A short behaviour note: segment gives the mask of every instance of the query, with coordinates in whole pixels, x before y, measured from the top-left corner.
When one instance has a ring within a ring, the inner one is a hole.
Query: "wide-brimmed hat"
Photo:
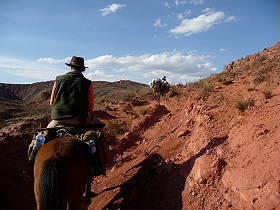
[[[84,58],[80,57],[72,56],[70,63],[65,63],[66,65],[80,68],[85,69],[89,67],[85,67],[84,64]]]

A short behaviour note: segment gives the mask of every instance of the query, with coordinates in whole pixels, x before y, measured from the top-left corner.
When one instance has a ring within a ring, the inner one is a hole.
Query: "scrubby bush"
[[[134,98],[136,95],[135,93],[127,92],[129,93],[125,93],[123,97],[123,101],[128,102],[132,102]]]
[[[233,80],[225,80],[221,82],[223,83],[221,84],[225,85],[229,85],[234,83]]]
[[[113,121],[109,121],[106,126],[108,130],[109,133],[114,136],[119,136],[123,134],[127,131],[127,125],[123,122],[116,120],[111,120]]]
[[[239,109],[242,113],[243,112],[247,109],[252,106],[254,106],[255,102],[255,99],[253,97],[249,97],[247,100],[243,99],[239,99],[235,101],[235,107]]]
[[[227,85],[232,84],[234,79],[236,75],[236,73],[232,72],[221,72],[223,73],[216,74],[214,78],[215,78],[215,80],[224,84],[225,85]]]
[[[209,96],[209,95],[212,91],[213,93],[214,87],[210,79],[203,79],[205,80],[200,80],[197,85],[200,90],[199,97],[205,97]]]
[[[254,84],[250,84],[250,86],[246,89],[249,91],[257,91],[258,90]]]
[[[149,108],[144,108],[139,111],[140,115],[144,116],[149,113]]]
[[[168,94],[169,97],[175,97],[179,98],[185,96],[185,93],[183,89],[184,87],[184,85],[180,84],[178,85],[173,85],[171,86],[169,91]]]
[[[269,67],[265,67],[261,69],[255,73],[255,77],[253,81],[254,81],[255,84],[259,84],[263,82],[267,79],[267,74],[270,70],[270,69]]]
[[[271,90],[264,90],[263,93],[266,99],[268,99],[272,98],[273,95]]]
[[[267,56],[263,55],[264,56],[260,56],[253,61],[252,66],[254,66],[261,65],[263,61],[267,59]]]
[[[266,76],[264,75],[258,74],[260,75],[258,75],[254,78],[254,82],[255,84],[259,84],[265,81],[266,80]]]

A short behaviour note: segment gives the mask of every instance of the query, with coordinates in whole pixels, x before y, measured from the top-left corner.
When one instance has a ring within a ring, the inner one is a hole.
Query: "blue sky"
[[[65,64],[73,55],[84,57],[89,68],[84,75],[91,80],[98,80],[115,81],[123,79],[128,79],[149,84],[154,78],[166,75],[168,80],[173,83],[194,81],[212,74],[221,72],[224,66],[234,60],[254,53],[276,44],[279,39],[279,0],[273,0],[140,0],[82,0],[78,1],[66,0],[0,0],[0,83],[30,83],[51,80],[58,75],[66,73],[69,69]]]

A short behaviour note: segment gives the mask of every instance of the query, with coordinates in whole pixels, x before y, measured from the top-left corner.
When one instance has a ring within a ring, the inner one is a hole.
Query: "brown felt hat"
[[[80,57],[72,56],[70,63],[65,63],[66,65],[76,67],[83,69],[87,68],[89,67],[85,67],[84,64],[84,58]]]

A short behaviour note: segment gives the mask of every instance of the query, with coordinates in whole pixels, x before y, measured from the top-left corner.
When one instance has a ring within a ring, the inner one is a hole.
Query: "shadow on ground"
[[[120,190],[108,204],[103,209],[113,210],[120,209],[122,210],[133,209],[174,210],[182,209],[182,192],[184,189],[186,180],[192,169],[197,158],[203,155],[208,151],[222,144],[229,136],[223,136],[225,137],[214,138],[202,149],[195,155],[194,155],[182,164],[178,165],[171,163],[166,163],[161,155],[157,154],[152,154],[140,163],[127,171],[128,174],[130,170],[138,170],[131,178],[120,186]]]

